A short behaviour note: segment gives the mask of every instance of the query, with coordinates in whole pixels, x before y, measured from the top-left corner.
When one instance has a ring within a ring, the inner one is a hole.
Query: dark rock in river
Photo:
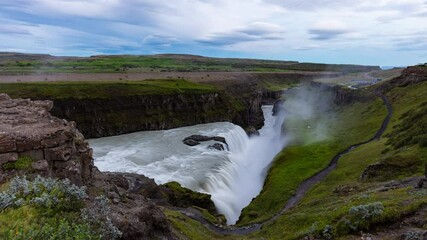
[[[183,143],[189,146],[195,146],[200,144],[201,143],[193,139],[185,139],[184,138]]]
[[[225,150],[223,145],[219,143],[215,143],[213,144],[208,146],[208,149],[214,149],[220,151],[221,151]]]
[[[260,134],[258,130],[254,127],[251,126],[247,128],[246,127],[245,131],[249,137],[254,136],[259,136]]]
[[[228,149],[228,145],[224,137],[216,136],[211,137],[207,136],[199,135],[192,135],[188,137],[187,136],[184,140],[183,138],[183,143],[189,146],[194,146],[200,144],[200,142],[209,141],[217,141],[225,144],[227,147]]]

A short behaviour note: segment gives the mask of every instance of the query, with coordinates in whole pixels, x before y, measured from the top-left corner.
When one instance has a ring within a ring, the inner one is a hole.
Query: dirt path
[[[295,195],[290,198],[282,209],[271,218],[263,222],[242,227],[225,226],[215,225],[206,220],[198,210],[190,208],[188,209],[180,209],[181,213],[199,222],[207,228],[218,234],[227,235],[246,235],[261,229],[262,226],[273,222],[280,216],[298,204],[307,192],[312,187],[316,184],[324,180],[329,173],[335,169],[340,158],[351,151],[360,146],[379,139],[382,136],[388,125],[392,115],[392,107],[388,99],[379,91],[375,91],[375,94],[383,100],[383,102],[387,109],[387,114],[383,121],[381,126],[373,137],[366,141],[349,146],[348,148],[335,155],[331,160],[328,166],[316,174],[302,182],[298,187]]]

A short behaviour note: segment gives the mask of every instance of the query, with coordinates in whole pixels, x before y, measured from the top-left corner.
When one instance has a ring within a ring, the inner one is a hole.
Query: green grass
[[[385,108],[379,99],[369,104],[363,103],[357,103],[351,106],[347,106],[337,109],[336,114],[327,121],[325,125],[330,136],[328,138],[313,142],[309,137],[306,128],[298,133],[301,139],[297,139],[298,144],[286,147],[275,159],[266,179],[263,189],[259,196],[255,198],[251,204],[243,210],[239,225],[262,221],[267,219],[282,208],[301,182],[308,178],[327,166],[333,156],[344,149],[353,144],[367,140],[373,136],[379,127],[386,113]],[[302,124],[296,122],[287,127],[291,129],[297,124]]]
[[[169,220],[172,224],[176,230],[175,234],[180,235],[182,239],[186,238],[194,240],[219,239],[224,239],[224,236],[216,234],[207,229],[202,225],[198,222],[194,220],[189,218],[177,211],[165,209],[164,212]]]
[[[302,63],[287,61],[280,61],[249,59],[223,59],[215,58],[169,56],[98,56],[87,58],[69,58],[65,59],[57,58],[32,58],[21,55],[17,61],[4,58],[0,62],[0,74],[16,74],[49,73],[100,73],[141,72],[204,72],[213,71],[236,72],[282,72],[298,70],[299,71],[335,71],[354,72],[371,70],[375,68],[353,65],[334,65],[310,63]]]
[[[217,92],[216,88],[210,85],[200,84],[189,82],[181,79],[179,80],[147,80],[143,81],[115,82],[89,81],[91,82],[63,82],[41,83],[10,83],[0,84],[0,92],[6,93],[15,98],[20,97],[24,98],[43,99],[71,99],[69,98],[84,99],[109,98],[119,96],[153,95],[160,94],[191,93],[208,93]]]
[[[280,217],[274,222],[264,226],[261,230],[241,239],[301,239],[307,236],[320,238],[327,232],[337,239],[347,239],[353,235],[358,235],[360,231],[369,232],[380,230],[385,226],[395,223],[421,209],[427,207],[427,192],[423,189],[415,189],[411,184],[393,188],[386,187],[390,180],[398,180],[424,174],[424,166],[427,162],[427,147],[414,143],[394,149],[393,145],[394,141],[387,138],[406,121],[410,120],[425,121],[426,114],[417,115],[424,105],[427,82],[417,84],[391,90],[387,95],[393,106],[393,116],[384,136],[379,140],[361,146],[343,156],[339,161],[336,169],[329,174],[326,179],[309,190],[299,204]],[[275,159],[262,192],[244,211],[240,224],[244,224],[261,221],[268,218],[281,209],[301,181],[323,168],[335,154],[347,146],[368,139],[375,134],[387,112],[379,99],[368,103],[358,103],[338,108],[336,113],[325,126],[332,131],[329,138],[313,142],[304,141],[308,130],[301,131],[299,141],[284,149]],[[175,223],[183,233],[191,239],[214,238],[203,230],[202,226],[195,221],[191,224]],[[363,219],[351,212],[351,208],[376,205],[377,203],[384,208],[375,217]],[[381,177],[362,180],[361,175],[369,165],[379,162],[393,168],[379,173]],[[190,233],[186,234],[187,228],[198,229]],[[300,124],[307,125],[309,121]],[[409,128],[403,128],[405,132]]]
[[[375,141],[362,146],[343,156],[338,163],[338,167],[323,181],[313,187],[296,207],[280,217],[276,222],[264,227],[262,231],[255,233],[250,237],[265,237],[269,239],[300,239],[308,235],[318,235],[329,225],[333,230],[336,237],[359,233],[354,231],[345,226],[345,219],[350,219],[349,209],[355,206],[379,202],[384,205],[384,213],[377,219],[365,222],[363,226],[372,231],[379,225],[395,222],[399,219],[427,205],[427,194],[425,190],[415,189],[411,185],[394,189],[383,190],[387,181],[415,176],[424,175],[424,166],[427,162],[427,148],[417,145],[406,146],[395,150],[383,151],[391,146],[387,138],[383,138],[379,141]],[[403,88],[396,88],[386,94],[392,102],[394,109],[391,125],[387,128],[386,133],[393,132],[393,126],[399,126],[405,118],[401,117],[408,111],[417,109],[424,100],[423,95],[427,90],[427,83],[414,84]],[[385,172],[383,178],[376,178],[363,181],[359,178],[368,165],[378,162],[386,163],[396,168]],[[355,132],[363,126],[354,126],[350,132]],[[354,114],[355,119],[361,120],[359,115]],[[305,151],[304,146],[300,151]]]
[[[33,160],[29,157],[21,157],[16,161],[3,164],[2,168],[5,170],[14,170],[12,169],[21,170],[27,170],[31,169]]]

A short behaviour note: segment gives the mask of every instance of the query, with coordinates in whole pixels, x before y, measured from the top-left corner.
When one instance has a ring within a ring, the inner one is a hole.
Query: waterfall
[[[256,136],[248,138],[241,128],[236,129],[227,133],[225,137],[230,146],[229,162],[227,161],[216,171],[208,175],[208,180],[206,184],[206,191],[213,197],[211,197],[218,211],[225,216],[227,220],[227,224],[234,224],[238,219],[243,208],[247,206],[253,198],[257,196],[261,190],[267,173],[268,167],[275,156],[283,147],[285,142],[281,132],[281,127],[283,120],[283,114],[276,117],[272,116],[272,106],[264,106],[263,109],[266,120],[264,126],[260,131],[260,136]]]
[[[258,195],[262,188],[269,165],[274,157],[284,147],[284,140],[281,134],[281,127],[283,120],[283,116],[272,116],[272,106],[263,106],[265,121],[264,126],[260,131],[260,135],[249,138],[241,127],[228,122],[211,123],[160,131],[148,131],[110,137],[88,140],[94,151],[95,164],[101,171],[124,172],[138,173],[154,179],[158,185],[173,181],[177,181],[183,186],[193,190],[210,194],[218,212],[225,216],[228,224],[233,224],[237,221],[242,209],[249,204],[252,199]],[[221,136],[225,138],[229,148],[225,151],[219,151],[207,148],[213,141],[204,142],[199,145],[190,147],[182,143],[182,139],[194,134],[209,136]]]

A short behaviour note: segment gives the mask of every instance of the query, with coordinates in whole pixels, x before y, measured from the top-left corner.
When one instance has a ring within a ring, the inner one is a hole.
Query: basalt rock
[[[217,141],[225,144],[227,147],[228,149],[228,145],[224,137],[216,136],[210,136],[196,135],[192,135],[182,140],[183,143],[189,146],[194,146],[200,144],[200,142],[211,141]]]
[[[38,174],[46,176],[65,178],[69,178],[75,184],[82,185],[90,179],[93,165],[92,152],[85,141],[78,141],[80,134],[74,122],[70,122],[51,116],[49,112],[52,108],[52,101],[32,101],[28,99],[12,99],[5,94],[0,94],[0,183],[6,180],[10,177],[20,173],[31,174]]]
[[[251,126],[247,128],[246,127],[245,131],[249,137],[254,136],[259,136],[260,134],[259,132],[255,127]]]
[[[194,93],[165,94],[153,95],[121,96],[114,96],[104,99],[53,99],[55,104],[52,110],[52,114],[60,118],[64,118],[77,122],[80,131],[88,138],[94,138],[111,136],[141,131],[156,130],[162,130],[205,123],[229,121],[244,127],[251,125],[262,126],[262,119],[257,118],[260,112],[262,117],[260,98],[251,99],[246,102],[242,103],[242,109],[236,108],[235,98],[229,96],[222,91],[200,94]]]
[[[212,149],[220,151],[224,151],[225,150],[223,145],[219,143],[215,143],[213,144],[208,146],[208,149]]]
[[[156,184],[153,180],[141,175],[124,173],[102,173],[94,169],[94,176],[88,190],[90,192],[97,192],[108,197],[111,200],[109,217],[114,225],[123,233],[122,239],[178,239],[172,232],[170,225],[166,217],[158,205],[168,205],[165,190]],[[93,197],[97,194],[91,194]]]

